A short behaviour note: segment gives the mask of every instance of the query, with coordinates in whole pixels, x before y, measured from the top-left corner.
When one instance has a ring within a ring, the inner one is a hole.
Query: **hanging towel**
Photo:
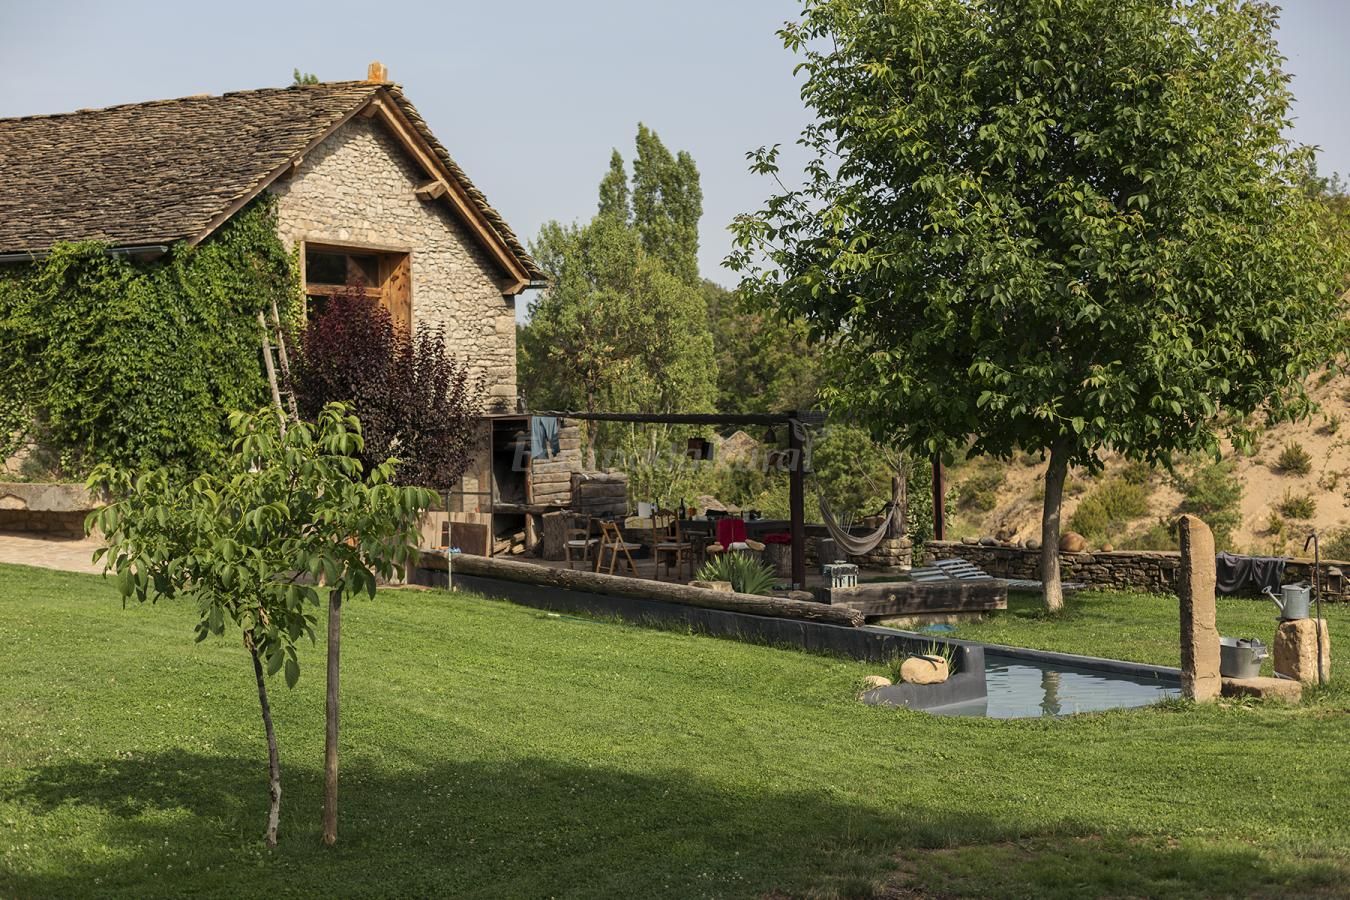
[[[745,522],[739,518],[726,517],[717,520],[716,531],[717,542],[726,547],[730,547],[735,543],[742,543],[746,541],[747,537]]]
[[[1219,593],[1232,594],[1249,587],[1259,593],[1267,588],[1278,593],[1281,587],[1287,559],[1282,557],[1258,557],[1237,555],[1222,551],[1216,554],[1216,586]]]
[[[550,416],[536,416],[531,418],[531,458],[536,459],[546,459],[551,456],[557,456],[560,452],[559,432],[560,428],[559,418]]]

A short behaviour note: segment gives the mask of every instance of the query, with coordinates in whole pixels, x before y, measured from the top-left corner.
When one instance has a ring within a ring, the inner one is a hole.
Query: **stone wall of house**
[[[1091,587],[1136,590],[1158,593],[1174,593],[1180,565],[1180,553],[1164,551],[1111,551],[1113,552],[1061,553],[1062,578],[1066,581],[1081,582]],[[930,541],[925,544],[926,558],[931,559],[962,558],[998,578],[1040,580],[1039,551],[1001,544],[989,545],[944,541]],[[1322,563],[1323,598],[1330,602],[1349,602],[1350,598],[1346,576],[1350,574],[1350,562],[1330,560]],[[1284,579],[1286,583],[1312,580],[1313,560],[1294,558],[1286,564]]]
[[[291,247],[301,240],[411,251],[413,326],[444,325],[450,350],[486,376],[489,408],[514,411],[516,394],[515,300],[502,294],[503,276],[444,199],[424,201],[414,196],[414,188],[429,179],[378,122],[357,117],[342,127],[306,157],[294,176],[276,181],[271,189],[278,199],[280,238]]]

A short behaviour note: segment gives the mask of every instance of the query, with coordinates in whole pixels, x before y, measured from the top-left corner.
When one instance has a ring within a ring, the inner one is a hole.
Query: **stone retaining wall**
[[[861,556],[846,555],[846,561],[866,568],[879,570],[889,573],[899,573],[908,571],[912,567],[913,553],[913,542],[907,535],[893,538],[885,538],[871,553]],[[820,542],[829,537],[828,531],[821,525],[807,525],[806,552],[808,566],[816,566],[837,561],[820,559]]]
[[[84,522],[87,514],[99,505],[81,484],[2,482],[0,486],[0,531],[35,533],[54,536],[79,538],[84,536]]]
[[[1112,551],[1112,552],[1061,553],[1062,578],[1066,581],[1082,582],[1092,587],[1139,590],[1157,593],[1174,593],[1180,564],[1180,553],[1164,551]],[[1036,580],[1040,578],[1040,551],[1012,546],[930,541],[925,544],[925,557],[941,559],[962,558],[999,578]],[[1323,599],[1332,602],[1350,602],[1346,575],[1350,575],[1350,561],[1324,560],[1322,566]],[[1284,582],[1312,581],[1313,560],[1295,558],[1286,563]],[[1342,573],[1339,577],[1332,572],[1338,568]]]

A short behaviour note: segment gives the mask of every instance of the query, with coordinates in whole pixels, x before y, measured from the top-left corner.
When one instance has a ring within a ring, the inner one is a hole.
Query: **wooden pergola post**
[[[803,427],[795,411],[788,415],[790,474],[790,492],[789,499],[791,554],[791,579],[794,589],[805,590],[806,584],[804,486],[805,462],[801,434]]]

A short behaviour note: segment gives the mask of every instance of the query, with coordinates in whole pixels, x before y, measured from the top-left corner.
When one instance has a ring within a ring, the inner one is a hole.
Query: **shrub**
[[[1310,473],[1312,466],[1312,460],[1310,455],[1297,441],[1289,441],[1283,448],[1276,462],[1276,469],[1282,473],[1302,476]]]
[[[1318,433],[1329,435],[1333,435],[1337,433],[1341,424],[1341,416],[1333,414],[1326,417],[1324,422],[1317,429]]]
[[[1324,536],[1320,543],[1321,556],[1324,560],[1329,559],[1341,561],[1350,561],[1350,527],[1343,527]]]
[[[1294,494],[1286,490],[1284,497],[1276,504],[1276,510],[1283,516],[1290,519],[1303,520],[1310,520],[1316,512],[1316,500],[1310,493]]]
[[[1069,527],[1086,537],[1098,538],[1115,537],[1131,519],[1138,518],[1149,511],[1149,489],[1144,484],[1132,483],[1122,478],[1109,478],[1092,489],[1069,518]]]
[[[697,580],[730,582],[734,591],[747,594],[767,595],[771,593],[775,580],[775,573],[759,560],[747,554],[738,552],[724,552],[711,559],[700,568],[696,576]]]
[[[1317,485],[1320,490],[1330,493],[1335,492],[1339,487],[1341,480],[1350,474],[1350,469],[1344,470],[1337,470],[1327,469],[1322,472],[1317,481]]]
[[[1143,485],[1148,483],[1153,473],[1153,468],[1148,463],[1137,460],[1130,460],[1120,470],[1120,478],[1127,483],[1133,485]]]
[[[1174,477],[1175,486],[1184,495],[1179,507],[1181,512],[1198,516],[1213,530],[1217,547],[1224,548],[1230,545],[1233,533],[1241,523],[1240,507],[1243,491],[1242,484],[1233,471],[1233,464],[1228,461],[1201,463],[1185,474],[1179,474]]]
[[[392,456],[399,460],[398,482],[444,490],[452,486],[469,466],[478,443],[477,421],[482,412],[483,379],[471,377],[467,366],[448,356],[443,329],[419,328],[415,335],[395,325],[388,311],[366,293],[360,282],[352,282],[311,319],[305,331],[294,375],[296,394],[301,416],[310,421],[330,402],[349,403],[365,428],[365,445],[361,457],[367,469]]]
[[[970,473],[959,482],[959,505],[964,508],[974,509],[983,512],[991,511],[997,504],[997,495],[1005,480],[1005,466],[998,460],[986,458],[972,466]]]
[[[1099,539],[1116,535],[1128,521],[1144,515],[1148,512],[1149,490],[1145,485],[1126,481],[1122,478],[1108,478],[1093,488],[1084,498],[1069,520],[1070,528],[1088,537]]]
[[[1176,550],[1178,546],[1175,523],[1160,520],[1143,531],[1126,537],[1119,543],[1122,549],[1161,551]]]

